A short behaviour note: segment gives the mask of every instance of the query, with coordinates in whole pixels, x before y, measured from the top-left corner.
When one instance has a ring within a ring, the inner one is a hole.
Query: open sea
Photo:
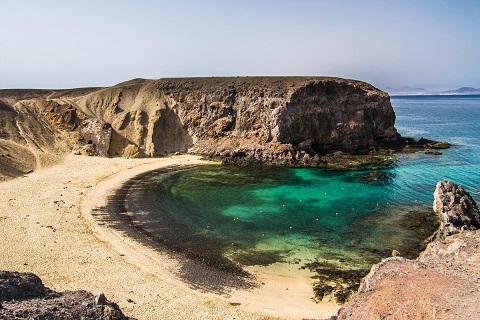
[[[390,255],[393,249],[398,250],[404,257],[415,258],[424,248],[426,242],[437,226],[432,210],[433,194],[437,182],[447,178],[464,186],[476,200],[480,199],[480,96],[407,96],[390,98],[397,117],[396,127],[402,136],[447,141],[455,145],[450,149],[441,151],[443,155],[429,155],[422,153],[396,155],[396,162],[387,169],[372,171],[329,171],[318,168],[246,167],[208,165],[163,173],[138,183],[127,195],[127,206],[143,228],[172,246],[201,255],[225,257],[244,266],[269,265],[279,262],[294,263],[302,266],[310,262],[319,262],[345,269],[361,268],[368,269],[373,264]]]

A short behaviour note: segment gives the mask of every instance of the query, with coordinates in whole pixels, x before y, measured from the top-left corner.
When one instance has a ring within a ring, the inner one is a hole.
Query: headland
[[[128,235],[123,228],[112,228],[94,217],[96,208],[107,206],[110,195],[126,181],[143,172],[179,165],[202,164],[197,156],[159,157],[174,153],[188,152],[229,163],[322,166],[334,169],[345,169],[381,166],[392,162],[395,151],[437,150],[450,145],[426,140],[416,141],[399,136],[394,126],[395,116],[387,94],[361,81],[321,77],[233,77],[225,78],[165,79],[155,80],[136,79],[107,88],[55,90],[0,90],[0,150],[1,202],[0,225],[4,235],[0,241],[1,269],[33,272],[41,276],[46,285],[56,290],[86,289],[92,292],[103,292],[127,314],[142,319],[173,318],[234,318],[238,319],[309,318],[325,317],[334,313],[338,305],[309,308],[309,290],[310,284],[296,283],[284,277],[262,287],[218,292],[199,290],[178,277],[178,261],[167,252],[159,251]],[[450,235],[430,247],[440,248],[432,256],[428,248],[423,257],[448,255],[447,264],[433,259],[430,266],[444,275],[455,275],[456,270],[466,270],[468,276],[476,273],[470,262],[477,262],[478,254],[471,246],[478,238],[475,230],[467,230],[459,235]],[[352,303],[339,313],[338,319],[349,318],[359,302],[372,301],[373,306],[366,307],[366,315],[378,305],[382,308],[374,314],[387,315],[391,307],[362,297],[363,292],[391,293],[370,286],[353,298]],[[445,293],[453,284],[427,296],[433,304],[433,316],[440,313],[459,317],[458,307],[437,308],[437,295]],[[459,286],[454,291],[467,303],[471,300]],[[410,266],[394,266],[393,274],[399,274]],[[472,297],[476,297],[476,287],[468,286]],[[294,309],[281,303],[293,299]],[[403,315],[415,315],[415,308]],[[465,315],[477,310],[473,306]]]

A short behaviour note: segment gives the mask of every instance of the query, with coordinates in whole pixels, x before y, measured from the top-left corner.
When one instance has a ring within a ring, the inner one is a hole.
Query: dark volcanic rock
[[[32,298],[44,296],[46,293],[45,288],[40,278],[34,274],[30,273],[20,273],[16,272],[0,271],[0,301],[8,301],[28,298]]]
[[[467,191],[463,187],[447,180],[445,180],[438,183],[434,195],[433,209],[441,217],[441,227],[438,234],[440,238],[442,238],[459,232],[464,229],[475,230],[480,228],[480,213],[475,202]]]
[[[102,299],[102,304],[96,304],[94,295],[86,291],[70,291],[58,293],[46,288],[39,277],[31,273],[23,273],[4,271],[0,271],[0,319],[35,319],[39,320],[48,319],[95,319],[114,320],[132,319],[124,315],[116,303],[108,301],[106,298]]]

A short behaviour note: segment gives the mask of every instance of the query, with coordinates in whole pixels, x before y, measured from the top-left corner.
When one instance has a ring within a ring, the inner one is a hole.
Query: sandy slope
[[[118,303],[126,314],[143,319],[268,319],[274,316],[285,318],[320,318],[334,313],[338,307],[334,305],[319,306],[310,302],[307,294],[299,294],[308,284],[288,284],[291,280],[285,278],[284,285],[276,286],[269,282],[268,276],[260,279],[268,284],[252,291],[236,290],[217,294],[195,290],[175,275],[178,265],[177,261],[168,255],[143,246],[120,233],[99,224],[92,217],[90,210],[106,202],[107,195],[123,182],[141,172],[175,164],[201,164],[201,160],[194,156],[182,156],[158,159],[112,159],[69,155],[62,164],[35,172],[0,184],[0,269],[33,272],[40,276],[48,287],[58,291],[84,289],[95,293],[103,291],[109,299]],[[291,289],[286,291],[285,285]]]

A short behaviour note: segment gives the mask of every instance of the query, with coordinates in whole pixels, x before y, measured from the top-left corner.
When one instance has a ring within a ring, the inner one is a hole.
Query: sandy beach
[[[339,307],[334,303],[316,304],[311,301],[312,292],[309,281],[297,281],[285,272],[289,267],[281,266],[276,273],[258,268],[250,270],[256,276],[255,281],[262,285],[247,290],[232,288],[222,292],[195,289],[192,285],[178,277],[179,261],[167,252],[161,252],[127,236],[122,230],[113,229],[99,222],[92,214],[93,209],[106,205],[109,196],[124,183],[140,173],[176,165],[199,165],[206,162],[195,156],[187,155],[155,159],[140,159],[104,158],[68,155],[62,163],[0,184],[0,269],[35,273],[42,278],[46,286],[58,291],[85,289],[93,293],[104,292],[109,299],[117,303],[127,315],[141,319],[276,319],[322,318],[334,314]]]

